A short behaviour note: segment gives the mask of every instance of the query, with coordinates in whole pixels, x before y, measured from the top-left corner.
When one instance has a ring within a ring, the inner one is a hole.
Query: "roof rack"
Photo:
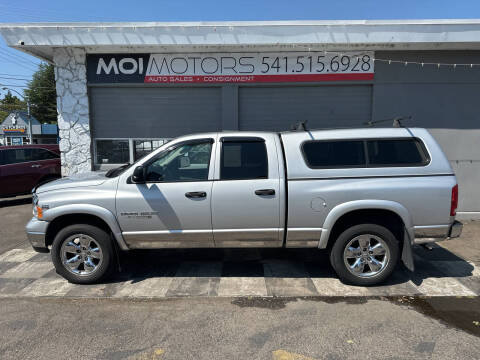
[[[291,131],[307,131],[306,124],[309,121],[307,120],[303,121],[301,121],[291,126]]]
[[[396,128],[404,127],[401,121],[407,120],[411,120],[412,116],[410,115],[408,116],[402,116],[391,118],[373,121],[364,122],[363,125],[366,125],[371,127],[375,126],[375,124],[379,123],[388,122],[392,121],[392,126]]]

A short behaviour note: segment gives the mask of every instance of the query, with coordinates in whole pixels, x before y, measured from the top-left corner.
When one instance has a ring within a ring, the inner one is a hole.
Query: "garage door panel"
[[[308,120],[308,127],[312,128],[325,127],[352,126],[360,126],[371,119],[371,102],[372,92],[371,85],[356,85],[328,86],[317,86],[257,87],[243,87],[239,89],[239,125],[241,130],[260,130],[271,131],[288,130],[295,122]]]
[[[94,138],[152,138],[175,137],[190,133],[221,130],[221,95],[220,88],[141,88],[129,87],[125,88],[93,87],[90,91],[92,127]]]

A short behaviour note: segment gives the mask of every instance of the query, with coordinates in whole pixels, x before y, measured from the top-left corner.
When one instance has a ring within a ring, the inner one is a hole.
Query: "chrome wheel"
[[[76,234],[67,238],[63,243],[61,247],[61,258],[63,266],[70,272],[76,275],[85,276],[90,275],[96,271],[102,263],[103,259],[102,251],[98,243],[90,236],[83,234]]]
[[[360,277],[374,277],[380,274],[387,266],[390,259],[390,252],[386,242],[376,235],[368,234],[363,234],[353,238],[346,246],[343,253],[344,262],[348,270],[354,275]]]

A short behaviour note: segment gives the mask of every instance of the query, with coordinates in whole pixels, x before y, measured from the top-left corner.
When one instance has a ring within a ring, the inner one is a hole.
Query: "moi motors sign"
[[[180,54],[109,54],[87,55],[87,78],[89,83],[215,83],[302,82],[343,81],[372,80],[374,76],[374,52],[351,52],[339,54],[333,54],[321,52],[284,52],[282,53],[202,53]]]

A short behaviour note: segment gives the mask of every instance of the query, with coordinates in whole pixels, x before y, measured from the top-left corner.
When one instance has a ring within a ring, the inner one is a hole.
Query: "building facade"
[[[462,217],[480,217],[480,193],[477,188],[480,178],[480,112],[477,98],[480,91],[480,20],[418,20],[414,21],[354,21],[191,23],[33,24],[3,24],[0,30],[8,45],[53,63],[55,67],[60,145],[64,174],[109,168],[133,161],[172,138],[187,133],[223,130],[256,130],[283,131],[300,121],[307,121],[308,128],[390,126],[394,118],[402,118],[405,126],[428,128],[442,146],[457,175],[460,186],[460,212]]]
[[[57,129],[57,125],[53,124],[42,124],[34,117],[23,111],[13,111],[0,123],[1,144],[6,145],[21,145],[33,143],[34,144],[55,144],[58,142]]]

